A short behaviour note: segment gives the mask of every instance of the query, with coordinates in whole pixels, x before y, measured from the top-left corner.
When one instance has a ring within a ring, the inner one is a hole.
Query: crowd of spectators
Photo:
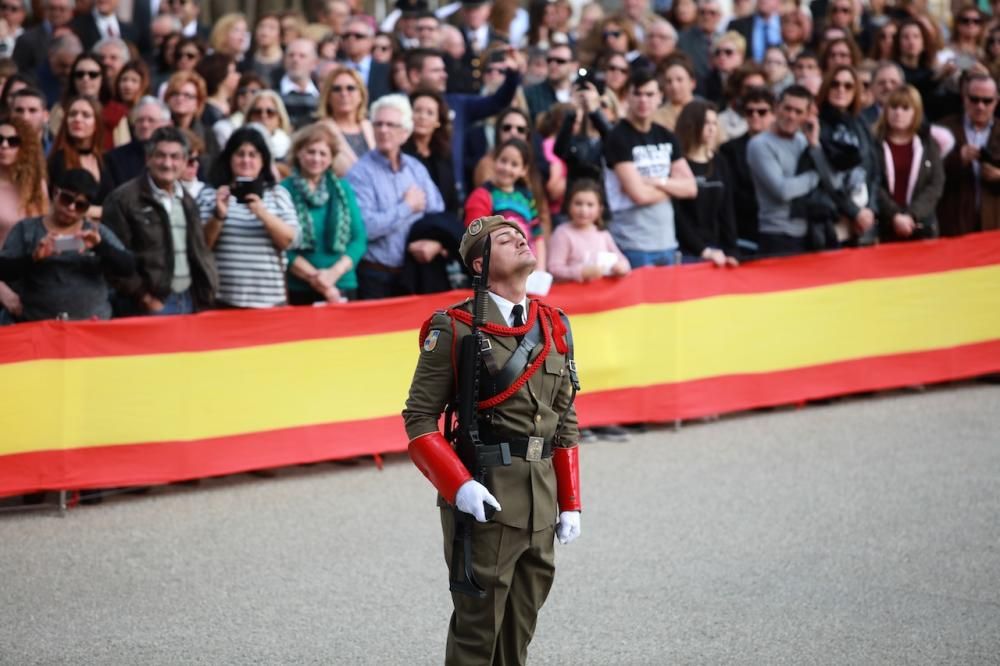
[[[545,270],[557,280],[588,281],[651,265],[706,262],[730,271],[755,258],[957,235],[1000,228],[1000,124],[996,123],[1000,66],[1000,3],[921,0],[623,0],[618,10],[573,0],[463,0],[431,8],[425,0],[399,0],[379,22],[361,0],[257,2],[252,16],[228,0],[1,0],[0,28],[0,322],[189,313],[205,309],[321,304],[447,290],[469,284],[456,250],[465,225],[481,215],[502,214],[520,224]]]

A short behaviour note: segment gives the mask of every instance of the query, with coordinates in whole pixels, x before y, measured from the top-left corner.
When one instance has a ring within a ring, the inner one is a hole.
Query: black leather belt
[[[505,466],[510,464],[512,456],[522,458],[529,462],[537,462],[552,456],[552,442],[541,437],[527,436],[491,436],[486,441],[492,442],[481,446],[478,450],[480,464],[487,466]]]

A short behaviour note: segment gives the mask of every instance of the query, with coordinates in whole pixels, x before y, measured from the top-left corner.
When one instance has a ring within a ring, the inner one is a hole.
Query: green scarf
[[[314,250],[317,242],[311,211],[320,208],[326,207],[326,220],[321,246],[335,254],[343,254],[349,241],[351,217],[346,193],[341,182],[328,170],[318,184],[315,190],[311,190],[307,182],[296,168],[290,176],[291,187],[290,191],[302,229],[302,240],[299,250],[304,251]]]

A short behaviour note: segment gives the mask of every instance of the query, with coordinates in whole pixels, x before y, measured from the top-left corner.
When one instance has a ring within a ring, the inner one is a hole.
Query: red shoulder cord
[[[502,403],[514,395],[535,374],[547,357],[554,341],[557,351],[561,354],[567,353],[568,349],[565,339],[566,329],[557,310],[549,306],[541,304],[536,300],[530,300],[528,318],[522,327],[510,327],[492,323],[485,324],[481,328],[485,333],[500,337],[524,336],[534,327],[536,319],[540,317],[544,343],[543,348],[536,358],[521,376],[506,389],[500,393],[485,400],[479,401],[477,405],[478,409],[489,409]],[[446,312],[452,320],[454,342],[454,321],[458,320],[471,327],[473,314],[464,310],[452,308]],[[420,337],[421,345],[426,337],[430,322],[429,319],[422,328]],[[454,349],[452,349],[453,367],[455,367]]]

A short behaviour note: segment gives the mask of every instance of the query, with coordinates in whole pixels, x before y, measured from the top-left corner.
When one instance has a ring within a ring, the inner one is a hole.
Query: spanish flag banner
[[[451,293],[332,306],[208,312],[192,316],[123,319],[107,322],[45,322],[0,328],[0,403],[4,414],[0,450],[0,496],[49,489],[146,485],[261,468],[405,450],[407,444],[400,415],[418,353],[418,329],[432,312],[465,298],[468,293]],[[576,402],[582,424],[667,421],[855,392],[958,379],[1000,370],[1000,232],[967,237],[761,261],[725,270],[706,265],[640,269],[624,279],[556,286],[546,299],[570,314],[583,389]]]

